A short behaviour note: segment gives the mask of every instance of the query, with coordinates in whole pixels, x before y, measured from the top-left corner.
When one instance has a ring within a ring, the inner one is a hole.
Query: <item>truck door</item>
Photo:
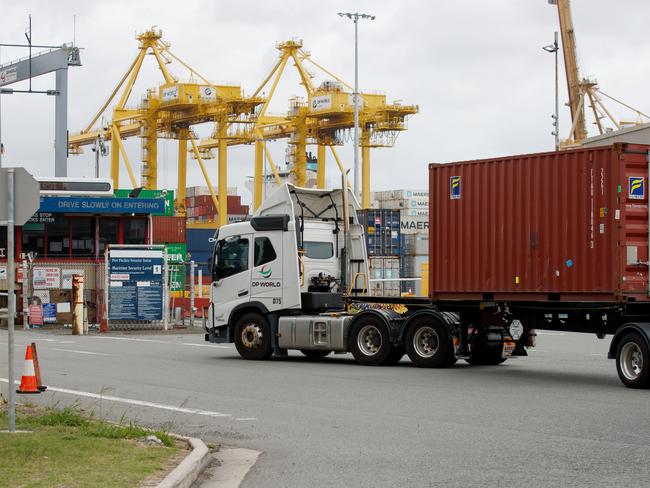
[[[253,264],[251,282],[251,300],[263,303],[269,311],[283,309],[283,257],[282,252],[283,232],[277,232],[257,232],[254,236]]]
[[[211,301],[214,307],[213,314],[214,325],[222,325],[227,323],[231,311],[240,304],[250,301],[251,266],[252,254],[252,237],[249,233],[227,237],[218,241],[215,249],[211,290]]]

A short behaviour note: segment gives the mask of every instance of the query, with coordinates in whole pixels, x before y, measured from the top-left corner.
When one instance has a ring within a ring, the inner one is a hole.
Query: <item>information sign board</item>
[[[155,249],[128,248],[121,249],[109,249],[109,320],[148,320],[163,320],[163,249]]]

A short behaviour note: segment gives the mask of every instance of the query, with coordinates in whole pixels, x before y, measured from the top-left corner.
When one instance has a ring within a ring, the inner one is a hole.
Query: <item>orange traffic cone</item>
[[[107,333],[108,331],[108,327],[107,312],[106,305],[105,302],[102,306],[102,313],[100,321],[99,332],[102,333]]]
[[[26,349],[24,371],[21,379],[21,383],[17,393],[24,394],[35,394],[41,392],[38,387],[35,371],[33,357],[33,353],[31,345],[28,345]]]
[[[34,365],[37,387],[41,391],[45,391],[48,387],[43,385],[40,372],[40,368],[37,351],[36,347],[36,343],[31,343]]]

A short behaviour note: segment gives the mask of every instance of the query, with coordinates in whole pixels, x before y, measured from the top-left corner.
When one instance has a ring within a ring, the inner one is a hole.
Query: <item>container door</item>
[[[648,154],[646,148],[640,146],[626,145],[619,155],[620,177],[618,191],[621,208],[614,218],[620,218],[621,239],[620,254],[620,276],[619,282],[621,294],[636,300],[648,300],[648,294],[648,198]]]

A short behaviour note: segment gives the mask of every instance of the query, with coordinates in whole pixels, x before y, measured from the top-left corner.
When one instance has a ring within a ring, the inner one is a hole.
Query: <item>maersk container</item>
[[[360,224],[363,225],[366,238],[367,249],[368,255],[379,256],[392,256],[399,255],[400,243],[400,214],[398,210],[378,209],[358,210],[358,216]]]
[[[649,145],[616,144],[608,146],[444,164],[430,164],[430,297],[442,300],[532,300],[586,302],[614,302],[649,301],[648,264],[648,151]]]

